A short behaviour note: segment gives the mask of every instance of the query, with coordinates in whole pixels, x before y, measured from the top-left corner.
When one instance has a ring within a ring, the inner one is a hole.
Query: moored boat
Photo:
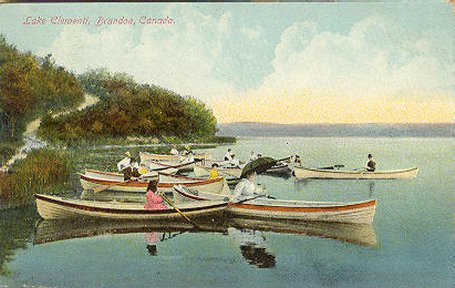
[[[236,203],[230,203],[228,211],[232,214],[238,216],[267,219],[276,219],[295,220],[312,221],[333,222],[346,223],[367,224],[372,223],[375,211],[376,204],[376,200],[370,200],[358,202],[315,202],[271,199],[264,197],[261,197],[245,201],[240,201]]]
[[[231,179],[239,178],[241,173],[241,168],[229,168],[221,166],[220,165],[217,169],[219,174],[223,176],[226,176],[226,178],[233,178]],[[210,175],[209,171],[212,169],[210,165],[203,165],[195,164],[194,167],[194,174],[198,177],[205,177]]]
[[[82,187],[86,190],[103,191],[109,190],[114,191],[137,193],[146,193],[148,182],[136,181],[119,181],[93,177],[81,174],[80,179]],[[204,191],[208,191],[214,193],[222,193],[228,188],[225,182],[224,178],[220,177],[212,179],[198,179],[181,176],[177,176],[173,182],[158,182],[157,187],[159,192],[173,192],[173,186],[180,183],[186,186],[196,188]],[[172,174],[166,174],[167,179],[169,180]],[[188,182],[182,183],[180,179],[184,179]]]
[[[173,208],[158,210],[148,210],[144,209],[144,205],[139,203],[105,202],[75,199],[64,199],[60,197],[37,194],[35,196],[38,213],[44,219],[64,219],[85,217],[92,218],[126,220],[164,220],[181,219],[182,216]],[[227,208],[227,201],[205,201],[201,202],[185,203],[176,207],[188,216],[193,216],[202,215],[207,216],[213,213],[221,212]]]
[[[418,171],[417,167],[399,170],[377,171],[372,172],[364,171],[358,171],[356,170],[352,171],[344,170],[324,169],[304,167],[296,166],[294,170],[294,174],[297,178],[302,179],[404,179],[415,178]]]
[[[173,164],[179,163],[185,160],[186,156],[184,155],[176,154],[178,155],[164,154],[159,154],[144,152],[139,152],[140,161],[143,162],[153,161],[172,162],[176,162]],[[199,153],[195,153],[193,158],[197,161],[209,160],[211,158],[211,154],[206,152],[203,152]]]
[[[238,177],[236,174],[230,174],[224,169],[217,169],[218,171],[219,176],[221,176],[225,178],[228,184],[232,186],[237,184],[240,181],[239,176],[241,171],[237,171],[237,169],[233,172],[238,173]],[[211,167],[207,167],[197,164],[195,164],[194,169],[194,174],[198,177],[208,177],[210,174]]]
[[[229,196],[231,196],[231,192],[224,194],[218,194],[210,193],[194,189],[190,189],[181,185],[174,186],[173,194],[175,203],[182,203],[202,201],[229,201]]]
[[[163,162],[152,161],[149,161],[145,162],[141,162],[141,164],[145,165],[149,171],[161,171],[167,169],[177,169],[177,172],[180,173],[189,172],[193,171],[195,163],[194,161],[192,162],[181,163]]]

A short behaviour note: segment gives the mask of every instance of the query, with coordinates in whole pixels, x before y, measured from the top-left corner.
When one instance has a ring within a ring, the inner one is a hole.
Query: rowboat
[[[82,187],[86,190],[98,190],[105,191],[105,190],[136,193],[146,193],[146,189],[149,183],[138,181],[119,181],[102,178],[92,177],[82,174],[80,177]],[[221,177],[210,179],[185,178],[188,179],[187,183],[182,183],[183,185],[214,193],[221,193],[228,188],[223,177]],[[179,183],[177,179],[184,179],[184,176],[178,176],[173,182],[158,182],[157,187],[159,192],[173,192],[173,186]],[[172,174],[166,174],[168,180]]]
[[[182,163],[162,162],[150,161],[146,161],[148,162],[141,162],[141,164],[145,165],[149,171],[158,171],[166,169],[177,169],[177,173],[189,172],[193,171],[195,163],[194,161],[192,162]]]
[[[238,216],[267,219],[297,220],[308,221],[336,222],[343,223],[370,224],[373,220],[376,204],[376,200],[370,200],[359,202],[348,202],[344,203],[338,202],[314,202],[272,199],[261,197],[250,200],[235,202],[229,204],[229,212],[233,215]]]
[[[239,182],[240,178],[234,174],[228,174],[225,169],[219,170],[221,169],[217,169],[218,171],[219,176],[224,177],[226,180],[228,185],[232,186],[237,184]],[[197,164],[195,164],[194,169],[194,174],[198,177],[203,177],[207,178],[210,174],[211,167],[207,167]],[[236,174],[239,171],[235,171]]]
[[[236,179],[240,179],[239,178],[241,174],[241,168],[229,168],[221,166],[220,165],[217,169],[218,173],[223,176],[226,176],[226,178]],[[194,174],[198,177],[206,177],[210,175],[211,165],[205,165],[195,164],[194,167]]]
[[[174,186],[173,194],[174,202],[178,204],[180,203],[184,203],[202,201],[229,201],[229,196],[231,196],[230,192],[223,194],[216,194],[189,188],[181,185]]]
[[[153,161],[174,162],[178,163],[184,160],[185,160],[186,156],[184,155],[159,154],[144,152],[139,152],[139,155],[141,163],[144,162]],[[207,160],[211,158],[211,154],[209,153],[204,152],[200,153],[196,153],[194,154],[194,158],[196,161],[200,161]]]
[[[404,179],[415,178],[419,169],[417,167],[399,170],[379,171],[370,172],[364,171],[353,171],[341,170],[323,169],[304,167],[296,166],[294,172],[295,176],[300,179]]]
[[[117,181],[123,181],[125,176],[121,173],[110,172],[102,171],[91,169],[86,169],[85,171],[85,175],[91,177],[106,179]],[[153,171],[147,172],[147,173],[140,176],[139,181],[144,181],[157,180],[158,178],[158,173],[175,174],[177,171],[177,169],[171,168],[167,169],[166,169],[158,171]]]
[[[219,177],[211,179],[206,179],[189,177],[181,175],[168,174],[164,173],[159,173],[158,188],[162,188],[163,191],[168,192],[173,192],[173,188],[177,185],[183,186],[194,189],[209,193],[227,195],[231,195],[229,188],[227,185],[226,181],[223,177]],[[164,188],[169,188],[165,190]]]
[[[292,171],[293,170],[289,167],[291,163],[289,162],[280,162],[268,169],[264,174],[283,175],[289,175]]]
[[[298,235],[333,239],[339,241],[363,246],[372,247],[377,245],[377,237],[372,224],[331,223],[327,222],[310,221],[306,222],[302,221],[280,220],[268,219],[256,219],[237,217],[231,217],[229,220],[229,226],[242,230],[249,229],[256,231],[269,231],[277,233]]]
[[[176,210],[172,208],[160,210],[145,210],[143,204],[137,203],[107,202],[103,202],[75,199],[64,199],[60,197],[37,194],[35,196],[38,213],[44,219],[64,219],[85,217],[90,218],[127,220],[169,220],[178,219],[182,217]],[[227,208],[227,201],[205,201],[203,202],[195,202],[176,205],[179,210],[188,216],[209,215],[223,211]]]
[[[332,222],[366,224],[372,223],[375,211],[376,204],[376,200],[370,200],[358,202],[315,202],[275,199],[267,198],[267,195],[260,195],[247,200],[229,203],[229,211],[233,216],[251,217],[257,219],[298,220],[305,221],[313,221]],[[201,191],[196,191],[182,187],[174,186],[174,200],[179,203],[204,201],[223,200],[219,195],[215,195]]]

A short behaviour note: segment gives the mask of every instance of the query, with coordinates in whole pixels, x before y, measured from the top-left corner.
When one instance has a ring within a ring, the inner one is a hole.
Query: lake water
[[[374,198],[379,200],[373,226],[355,227],[339,225],[256,223],[239,220],[221,224],[208,222],[206,232],[194,231],[186,224],[155,226],[132,224],[72,223],[37,222],[38,216],[33,208],[7,211],[0,213],[0,287],[272,287],[453,287],[454,257],[453,246],[454,176],[454,140],[449,138],[240,138],[237,144],[209,149],[214,158],[221,158],[230,146],[240,159],[247,159],[252,148],[260,154],[279,158],[298,153],[306,165],[315,167],[342,164],[349,168],[364,167],[367,153],[373,153],[379,170],[419,167],[419,174],[415,180],[321,180],[299,181],[292,177],[287,179],[268,176],[258,176],[258,182],[265,186],[268,194],[281,198],[292,199],[332,201],[347,201]],[[114,169],[124,150],[74,150],[80,156],[76,164],[80,169],[87,168]],[[75,187],[74,195],[80,195],[80,187]]]

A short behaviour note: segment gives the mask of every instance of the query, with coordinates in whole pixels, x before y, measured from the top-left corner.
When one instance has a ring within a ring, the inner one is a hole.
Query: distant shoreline
[[[218,126],[219,130],[216,136],[253,137],[281,137],[285,136],[290,137],[401,137],[442,138],[455,137],[455,123],[434,123],[428,124],[424,123],[412,124],[285,124],[269,123],[247,122],[236,122],[238,123],[220,124]]]

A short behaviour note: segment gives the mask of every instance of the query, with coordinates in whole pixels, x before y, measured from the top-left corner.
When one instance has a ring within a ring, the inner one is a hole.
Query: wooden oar
[[[178,208],[176,207],[168,197],[163,194],[165,193],[159,193],[162,198],[171,206],[187,221],[191,224],[196,228],[198,229],[202,229],[201,228],[198,224],[193,221]]]
[[[114,186],[121,186],[129,184],[131,181],[132,180],[128,180],[124,182],[118,182],[110,185],[98,187],[96,187],[93,189],[94,193],[97,193],[102,192]],[[98,185],[100,185],[99,183]]]

